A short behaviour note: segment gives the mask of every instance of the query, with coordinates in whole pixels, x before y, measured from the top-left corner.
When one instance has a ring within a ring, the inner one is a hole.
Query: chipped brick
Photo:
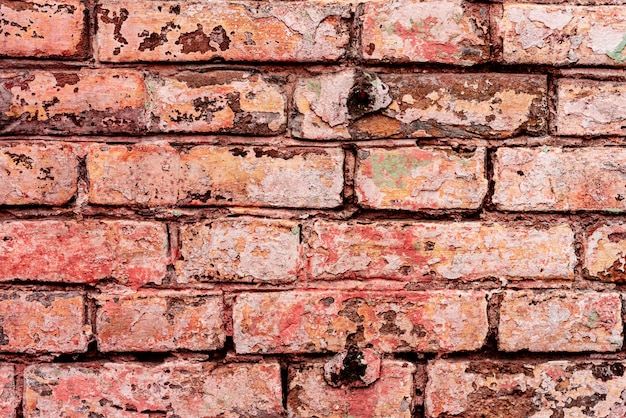
[[[622,283],[626,282],[626,225],[622,222],[611,222],[599,226],[588,232],[588,237],[586,241],[585,250],[584,265],[585,273],[588,277],[606,282]]]

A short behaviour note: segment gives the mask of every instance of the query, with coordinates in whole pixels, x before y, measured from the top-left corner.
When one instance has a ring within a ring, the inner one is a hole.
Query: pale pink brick
[[[0,364],[0,413],[3,417],[10,418],[16,418],[16,410],[19,404],[19,399],[16,387],[15,378],[15,367],[11,364],[3,363],[5,364]]]
[[[590,230],[586,242],[585,248],[584,267],[586,275],[591,278],[607,282],[622,283],[626,282],[626,224],[618,221],[601,225]]]

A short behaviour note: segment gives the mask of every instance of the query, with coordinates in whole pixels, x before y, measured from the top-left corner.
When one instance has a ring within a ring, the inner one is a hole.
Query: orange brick
[[[487,192],[487,180],[485,176],[485,148],[479,148],[470,153],[460,153],[447,148],[407,148],[390,149],[382,148],[360,148],[357,153],[357,166],[355,180],[356,195],[361,206],[383,209],[419,210],[424,209],[474,209],[480,206]]]
[[[14,365],[5,363],[0,365],[0,413],[3,417],[10,418],[16,418],[16,410],[19,403],[20,402],[15,385],[15,369]]]
[[[50,1],[30,0],[0,0],[0,32],[2,39],[0,46],[0,56],[19,57],[42,57],[83,58],[86,52],[87,40],[85,21],[86,14],[84,4],[79,0],[54,0]]]
[[[412,351],[437,352],[477,350],[483,346],[488,329],[485,292],[451,291],[426,292],[395,292],[391,294],[375,292],[305,291],[287,291],[267,293],[243,293],[238,295],[233,310],[235,346],[237,353],[305,353],[342,351],[350,345],[368,346],[383,352],[403,352]]]
[[[97,144],[90,147],[87,162],[87,168],[90,181],[89,196],[90,203],[109,205],[172,206],[237,205],[260,206],[308,207],[315,208],[336,207],[342,203],[341,193],[343,188],[343,151],[339,149],[307,148],[236,147],[196,146],[182,152],[166,144],[156,144],[150,143],[131,146]]]
[[[85,325],[86,319],[84,294],[75,292],[59,292],[43,291],[39,292],[19,291],[2,291],[0,295],[0,318],[2,318],[0,329],[0,352],[27,353],[75,353],[87,351],[88,338],[91,332],[91,326]]]
[[[148,61],[207,61],[215,59],[234,61],[331,61],[339,59],[345,54],[349,39],[348,19],[351,14],[350,4],[326,4],[315,2],[289,3],[267,3],[261,7],[253,2],[246,2],[156,1],[141,0],[133,2],[105,0],[100,3],[98,14],[98,55],[101,60],[111,62]]]
[[[104,352],[120,352],[131,351],[158,352],[184,349],[197,351],[216,350],[223,347],[225,336],[223,328],[223,306],[221,293],[208,293],[163,291],[159,292],[144,291],[135,294],[127,295],[104,294],[97,299],[98,307],[96,318],[98,349]]]
[[[462,65],[472,65],[489,60],[489,27],[487,6],[472,3],[461,0],[390,0],[385,2],[373,1],[366,2],[364,12],[360,19],[362,23],[361,52],[364,58],[369,61],[416,62],[429,62]]]
[[[610,222],[598,226],[589,231],[585,247],[584,267],[585,273],[588,277],[606,282],[622,283],[626,282],[626,225],[622,222]]]
[[[62,71],[19,70],[14,72],[0,71],[0,96],[3,100],[0,104],[0,133],[43,134],[60,134],[125,133],[137,133],[145,130],[145,107],[148,101],[142,73],[129,70],[100,70]]]
[[[25,205],[29,204],[48,205],[64,205],[75,195],[77,188],[78,166],[78,157],[73,146],[67,143],[16,143],[9,145],[0,145],[0,205]]]
[[[137,287],[150,283],[160,284],[166,272],[166,266],[168,261],[166,228],[163,224],[147,222],[95,220],[74,221],[41,220],[0,222],[0,281],[6,282],[14,279],[53,282],[93,284],[104,279],[113,279],[122,284]]]

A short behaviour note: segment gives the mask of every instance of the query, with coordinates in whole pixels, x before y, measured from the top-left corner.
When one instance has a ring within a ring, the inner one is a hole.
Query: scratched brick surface
[[[2,319],[0,327],[0,352],[19,353],[75,353],[87,351],[88,339],[91,333],[91,326],[86,324],[86,315],[84,303],[84,294],[79,292],[37,291],[7,291],[0,292],[0,315]]]
[[[626,210],[626,153],[623,149],[611,147],[599,148],[594,147],[580,148],[540,147],[542,148],[501,148],[497,150],[494,170],[495,186],[493,201],[500,209],[518,211],[557,210],[600,210],[614,213]]]
[[[570,65],[568,64],[623,66],[626,60],[624,49],[626,45],[626,6],[573,6],[569,4],[551,5],[541,5],[525,3],[505,3],[501,9],[494,8],[494,16],[497,22],[494,38],[502,38],[503,46],[502,59],[507,63],[524,63],[558,65]]]
[[[360,45],[362,56],[369,61],[412,62],[429,62],[462,65],[466,66],[484,62],[489,59],[489,27],[488,18],[489,14],[487,6],[474,4],[460,0],[394,0],[383,2],[371,1],[365,3],[365,8],[360,20],[362,27],[361,41]]]
[[[4,363],[0,365],[0,413],[7,418],[16,418],[16,409],[19,403],[18,392],[15,386],[15,367],[11,364]]]
[[[374,418],[393,417],[412,417],[412,411],[414,394],[413,387],[413,374],[416,368],[413,364],[405,361],[391,360],[383,360],[381,365],[380,378],[371,385],[365,388],[356,390],[348,388],[335,388],[328,385],[324,379],[324,372],[323,363],[312,363],[289,367],[289,393],[287,399],[288,417],[370,417]]]
[[[380,148],[359,148],[357,155],[357,165],[355,177],[355,189],[359,204],[366,207],[381,209],[400,209],[409,210],[432,209],[474,209],[480,206],[487,192],[487,180],[485,174],[485,148],[478,148],[473,152],[463,153],[447,148],[418,148],[413,147],[392,149]]]
[[[0,45],[0,56],[19,57],[56,57],[71,58],[84,56],[87,45],[84,4],[78,0],[57,0],[51,1],[29,0],[0,0],[0,34],[2,38]]]
[[[304,291],[287,291],[267,293],[243,293],[238,296],[233,310],[235,350],[239,353],[306,353],[343,351],[350,345],[369,346],[383,352],[421,351],[425,352],[477,350],[482,347],[488,330],[485,292],[470,292],[449,290],[428,292],[396,292],[389,294],[378,292]]]
[[[106,133],[139,133],[145,129],[145,107],[148,101],[142,73],[134,70],[101,69],[95,70],[86,69],[81,71],[60,70],[56,71],[30,70],[0,71],[0,78],[0,124],[0,133],[25,134],[83,134]]]
[[[148,283],[160,283],[165,275],[168,258],[167,251],[167,236],[164,224],[150,222],[99,220],[71,221],[49,220],[0,222],[0,281],[5,282],[16,279],[30,281],[70,283],[87,283],[92,284],[105,279],[112,279],[122,284],[134,287],[139,287]]]
[[[179,282],[184,283],[200,281],[267,282],[280,281],[292,281],[296,279],[301,266],[300,225],[294,221],[247,218],[230,219],[182,226],[180,234],[180,259],[175,264]]]
[[[89,180],[89,202],[103,205],[176,206],[232,205],[295,207],[300,208],[331,208],[340,205],[343,185],[343,151],[339,149],[232,146],[233,147],[195,146],[182,151],[166,144],[146,144],[132,146],[97,144],[90,147],[87,159],[87,169]]]
[[[293,135],[300,138],[325,140],[334,139],[352,139],[432,137],[472,138],[476,137],[505,138],[522,133],[537,135],[545,134],[547,117],[547,85],[545,76],[537,75],[503,74],[493,73],[459,74],[376,74],[370,71],[348,70],[309,77],[299,77],[294,95],[295,114],[290,123]]]
[[[217,59],[232,61],[333,61],[343,57],[349,42],[349,30],[348,19],[351,15],[350,3],[297,2],[257,4],[253,2],[150,1],[143,0],[132,2],[113,0],[100,1],[98,12],[98,52],[100,60],[112,62],[147,61],[207,61]]]
[[[221,293],[202,293],[186,291],[162,291],[158,292],[144,291],[135,294],[127,295],[105,294],[97,297],[98,308],[96,318],[98,349],[103,352],[122,351],[160,352],[184,349],[198,351],[216,350],[223,347],[225,336],[223,330],[223,306]]]
[[[78,170],[78,156],[74,147],[68,143],[19,143],[0,145],[0,205],[25,205],[29,204],[52,205],[64,205],[74,196],[77,190]]]
[[[626,279],[626,226],[623,222],[615,221],[590,228],[587,233],[587,237],[585,245],[585,258],[584,267],[586,275],[591,278],[607,282],[623,283]]]
[[[575,262],[573,231],[565,224],[539,228],[506,225],[497,223],[461,222],[450,223],[436,222],[386,222],[366,223],[317,221],[308,240],[307,267],[309,276],[314,279],[338,279],[347,278],[370,279],[380,278],[407,281],[457,280],[464,281],[493,277],[512,279],[573,279]]]
[[[276,362],[219,364],[212,362],[197,363],[180,360],[158,364],[124,363],[111,363],[41,364],[29,366],[25,369],[24,416],[30,418],[46,418],[54,416],[125,418],[136,417],[156,411],[167,411],[167,416],[185,418],[210,417],[238,418],[242,416],[259,417],[278,417],[282,415],[280,368]]]
[[[623,341],[622,333],[623,329],[621,314],[621,300],[619,294],[611,293],[560,291],[537,293],[530,291],[509,291],[504,294],[504,298],[500,310],[500,316],[498,328],[498,340],[500,350],[507,351],[527,350],[537,352],[564,351],[570,352],[585,351],[616,351],[621,348]]]
[[[543,363],[500,361],[453,361],[439,360],[429,363],[425,406],[426,416],[430,418],[456,416],[463,417],[492,416],[516,418],[535,417],[576,417],[591,416],[601,418],[620,417],[626,415],[626,409],[622,395],[626,382],[624,363],[619,361],[552,361]]]

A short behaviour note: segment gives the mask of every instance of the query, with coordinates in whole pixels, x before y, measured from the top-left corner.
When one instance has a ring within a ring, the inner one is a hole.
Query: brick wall
[[[126,0],[0,0],[0,415],[4,417],[167,418],[232,417],[613,417],[626,417],[626,369],[623,331],[626,255],[626,0],[475,2],[459,0],[304,1]]]

